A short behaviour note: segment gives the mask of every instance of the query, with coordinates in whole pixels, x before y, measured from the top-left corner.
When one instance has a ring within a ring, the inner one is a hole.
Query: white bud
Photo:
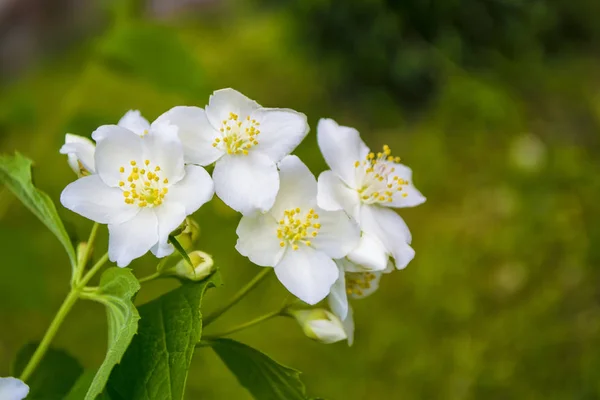
[[[324,309],[319,308],[317,309],[291,310],[290,313],[298,322],[302,328],[306,336],[314,340],[327,344],[334,343],[348,338],[342,322],[339,318],[332,313]]]
[[[198,250],[191,252],[187,254],[194,268],[189,265],[186,260],[180,260],[171,271],[171,273],[179,277],[195,281],[199,281],[205,278],[215,271],[213,258],[208,254]]]
[[[68,163],[72,170],[80,177],[96,173],[95,172],[95,160],[94,162],[95,144],[90,139],[76,135],[70,134],[66,134],[65,139],[65,143],[60,150],[60,154],[67,154],[68,158]]]
[[[22,400],[28,395],[29,391],[29,387],[25,383],[18,379],[10,377],[5,378],[0,378],[0,399],[5,400]]]

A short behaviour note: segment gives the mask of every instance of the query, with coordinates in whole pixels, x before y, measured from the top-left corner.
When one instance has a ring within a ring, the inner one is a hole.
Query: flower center
[[[311,245],[311,239],[317,236],[322,224],[320,224],[315,221],[320,217],[312,208],[302,216],[301,208],[296,208],[294,209],[288,209],[284,211],[284,216],[279,222],[279,226],[277,232],[277,237],[281,240],[280,245],[281,247],[285,247],[286,243],[292,246],[292,250],[298,250],[299,246],[298,243],[304,243],[307,247]]]
[[[131,160],[129,167],[121,166],[119,170],[123,179],[119,181],[119,185],[123,190],[123,194],[125,203],[142,207],[153,207],[161,205],[168,191],[167,186],[169,182],[167,178],[162,179],[160,175],[161,168],[157,165],[153,165],[149,160],[144,160],[144,167],[138,167],[136,160]]]
[[[370,289],[372,285],[372,281],[376,278],[376,275],[371,272],[348,272],[345,274],[346,286],[346,291],[348,295],[355,295],[362,296],[365,290]]]
[[[400,163],[400,157],[392,157],[390,146],[384,145],[383,151],[376,154],[370,152],[363,161],[356,161],[354,165],[356,169],[357,182],[361,182],[357,190],[363,203],[367,204],[392,202],[394,194],[401,191],[409,182],[401,178],[394,174],[395,170],[393,163]],[[408,193],[404,192],[401,196],[406,197]]]
[[[222,125],[220,129],[221,136],[216,138],[212,144],[213,147],[218,147],[229,154],[248,154],[248,150],[259,143],[257,138],[260,133],[258,126],[261,124],[248,116],[244,120],[239,120],[239,116],[234,113],[230,113],[229,118],[222,121]]]

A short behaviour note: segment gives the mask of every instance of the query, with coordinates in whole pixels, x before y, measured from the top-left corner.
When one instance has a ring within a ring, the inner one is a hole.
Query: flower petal
[[[161,258],[171,254],[175,248],[168,242],[170,233],[177,229],[185,219],[186,215],[186,211],[184,205],[176,202],[166,201],[161,206],[154,208],[158,224],[158,242],[151,250],[156,257]]]
[[[134,217],[139,211],[139,207],[124,203],[123,193],[120,189],[110,187],[105,184],[98,175],[89,175],[81,178],[73,182],[66,187],[61,194],[60,200],[64,207],[85,217],[96,222],[104,224],[117,224],[122,223]]]
[[[160,170],[159,174],[161,179],[167,178],[171,185],[182,179],[185,174],[183,154],[183,148],[178,136],[178,130],[175,125],[171,125],[166,121],[159,124],[153,124],[149,134],[145,135],[142,140],[144,148],[144,159],[150,161],[152,167],[160,166]]]
[[[329,170],[321,173],[318,179],[318,187],[317,202],[320,208],[330,211],[343,210],[356,219],[358,220],[360,204],[361,204],[359,195],[357,191],[348,187],[333,171]]]
[[[167,196],[168,201],[174,201],[182,204],[185,208],[186,215],[190,215],[199,209],[203,205],[212,199],[214,192],[214,184],[208,172],[202,167],[194,165],[187,165],[185,168],[185,177],[174,185],[170,186]]]
[[[383,206],[396,208],[399,207],[413,207],[421,204],[425,202],[426,198],[417,190],[412,181],[412,170],[408,167],[402,164],[393,163],[393,166],[395,170],[395,175],[404,180],[409,182],[408,185],[403,186],[402,191],[396,192],[393,196],[393,202],[382,203]]]
[[[411,234],[406,224],[402,218],[392,210],[386,208],[375,206],[364,206],[361,210],[361,226],[364,232],[377,238],[386,248],[391,254],[395,261],[397,269],[401,269],[407,266],[414,256],[414,251],[409,245],[411,241]]]
[[[129,110],[118,122],[118,126],[125,128],[141,136],[148,132],[150,128],[149,122],[141,115],[140,111],[136,110]]]
[[[60,150],[60,154],[68,154],[68,162],[70,167],[76,174],[81,175],[82,168],[89,173],[95,173],[95,163],[94,159],[95,149],[95,143],[88,138],[72,134],[65,134],[65,143]]]
[[[10,377],[0,378],[0,399],[5,400],[22,400],[26,398],[29,393],[29,386],[22,381],[16,378]]]
[[[212,146],[215,138],[219,136],[217,130],[211,125],[206,116],[205,112],[202,108],[190,106],[177,106],[159,116],[153,124],[160,124],[167,121],[171,124],[178,126],[178,134],[183,146],[185,162],[205,166],[211,164],[221,157],[224,153],[220,150]]]
[[[344,259],[335,260],[336,265],[338,266],[339,274],[338,278],[331,288],[328,298],[328,302],[331,309],[342,321],[347,317],[348,309],[348,296],[346,290],[346,285],[344,264],[349,262]]]
[[[276,165],[267,156],[251,151],[248,155],[225,156],[216,163],[213,175],[216,194],[229,206],[245,215],[256,211],[267,212],[273,205],[279,189],[279,178]]]
[[[281,259],[285,250],[280,245],[280,241],[277,236],[277,221],[269,214],[262,214],[256,213],[249,216],[243,216],[236,230],[238,237],[236,245],[236,250],[241,254],[247,257],[255,264],[266,267],[274,267]]]
[[[324,299],[330,292],[331,287],[340,275],[337,267],[333,260],[324,253],[305,246],[295,251],[290,249],[286,251],[281,261],[275,266],[275,273],[282,284],[293,294],[306,303],[313,305]]]
[[[389,255],[384,245],[375,237],[364,232],[357,246],[348,254],[347,258],[353,263],[359,266],[364,270],[375,271],[382,271],[386,269],[388,263]]]
[[[369,149],[362,140],[358,131],[350,127],[340,126],[332,119],[321,119],[318,124],[317,133],[317,137],[318,143],[325,160],[331,169],[350,187],[355,187],[355,168],[354,163],[357,161],[363,161],[369,152]]]
[[[310,208],[316,205],[317,187],[317,183],[314,176],[303,162],[296,155],[291,155],[285,157],[279,164],[280,173],[279,171],[280,186],[276,201],[272,208],[271,213],[277,217],[281,216],[287,208],[305,207]]]
[[[353,315],[353,309],[349,306],[347,318],[342,321],[347,337],[348,345],[348,346],[352,346],[353,344],[354,339],[355,325]]]
[[[212,126],[217,130],[221,127],[223,120],[229,119],[230,113],[237,114],[240,119],[243,119],[250,115],[256,109],[261,108],[259,104],[235,90],[230,88],[216,90],[209,98],[209,103],[206,107],[206,115]]]
[[[260,134],[258,138],[258,145],[251,151],[257,151],[267,155],[274,161],[277,162],[294,150],[306,136],[310,129],[305,115],[290,109],[264,108],[260,108],[252,113],[250,118],[255,119],[259,124]]]
[[[99,127],[91,136],[97,143],[95,155],[95,160],[96,170],[102,179],[108,186],[117,187],[121,178],[120,167],[125,167],[129,165],[131,161],[135,161],[140,164],[143,160],[143,151],[142,138],[129,130],[115,125],[107,125]]]
[[[329,256],[336,259],[344,257],[357,246],[360,238],[360,230],[357,223],[349,218],[345,212],[341,211],[327,211],[316,209],[319,218],[317,222],[321,224],[318,235],[311,240],[312,244],[315,248],[324,252]]]
[[[156,215],[153,209],[143,208],[135,217],[128,221],[120,224],[108,224],[109,236],[109,259],[114,262],[120,267],[124,267],[130,264],[132,260],[140,257],[149,251],[158,241],[158,224]]]

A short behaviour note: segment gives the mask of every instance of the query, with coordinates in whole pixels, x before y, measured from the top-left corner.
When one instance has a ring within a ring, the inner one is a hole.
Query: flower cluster
[[[403,220],[391,208],[416,206],[426,200],[412,185],[411,170],[393,156],[387,145],[378,153],[370,152],[357,131],[327,119],[319,120],[317,136],[319,147],[330,169],[316,178],[297,156],[290,155],[310,131],[306,116],[293,110],[263,107],[233,89],[222,89],[211,96],[206,107],[176,106],[150,123],[137,111],[130,111],[115,125],[101,126],[92,133],[92,140],[68,133],[61,151],[79,178],[67,186],[61,195],[61,202],[67,208],[91,220],[109,226],[109,259],[122,268],[149,251],[158,257],[165,257],[174,251],[169,237],[187,218],[216,194],[224,203],[242,214],[237,231],[237,251],[259,266],[273,268],[280,282],[294,295],[311,306],[328,297],[332,313],[321,309],[291,311],[311,338],[328,342],[346,339],[352,343],[353,320],[348,298],[362,298],[376,290],[381,274],[404,268],[414,257],[409,230]],[[202,267],[202,277],[212,269],[211,261]],[[213,165],[212,177],[204,168]]]

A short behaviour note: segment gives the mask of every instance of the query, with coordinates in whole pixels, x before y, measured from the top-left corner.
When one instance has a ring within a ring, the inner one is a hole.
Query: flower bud
[[[200,232],[200,228],[197,222],[188,216],[184,221],[171,235],[175,235],[175,238],[181,245],[186,251],[190,250],[193,246],[198,237]]]
[[[314,340],[327,344],[334,343],[348,338],[341,320],[332,313],[324,309],[319,308],[315,309],[293,310],[289,312],[298,322],[302,328],[306,336]]]
[[[180,260],[169,272],[173,275],[186,279],[194,281],[199,281],[205,278],[215,271],[214,262],[211,256],[201,251],[197,250],[187,254],[194,267],[193,270],[185,259]]]
[[[7,378],[0,377],[0,399],[5,400],[21,400],[26,398],[29,392],[29,387],[22,381],[18,379],[11,377],[5,377]]]
[[[68,163],[71,169],[76,173],[79,178],[85,176],[95,173],[95,160],[94,162],[95,144],[90,139],[76,135],[70,134],[66,134],[65,139],[65,143],[60,150],[60,154],[67,154],[68,158]]]

